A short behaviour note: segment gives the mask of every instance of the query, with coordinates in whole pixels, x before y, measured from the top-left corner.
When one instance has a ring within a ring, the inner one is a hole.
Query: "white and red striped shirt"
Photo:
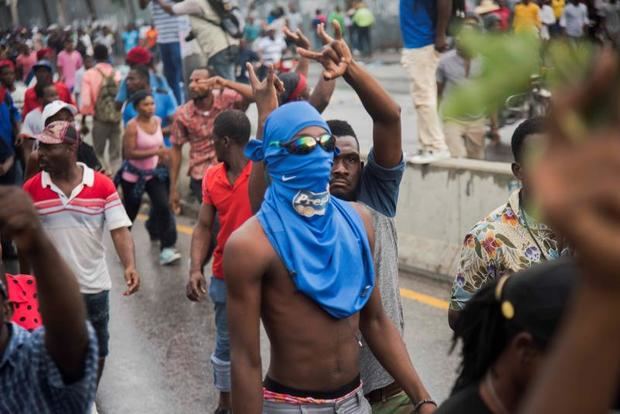
[[[105,226],[111,231],[123,227],[128,227],[132,224],[126,213],[113,182],[106,176],[95,171],[84,164],[77,163],[83,170],[82,182],[76,187],[68,198],[53,182],[49,174],[44,171],[34,176],[24,184],[25,191],[29,193],[39,214],[43,226],[61,254],[78,278],[81,292],[89,294],[98,293],[111,288],[111,280],[107,267],[103,237]]]

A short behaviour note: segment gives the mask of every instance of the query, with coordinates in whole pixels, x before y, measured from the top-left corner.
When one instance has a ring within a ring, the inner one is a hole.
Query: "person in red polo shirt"
[[[63,82],[53,82],[53,68],[50,62],[45,60],[40,60],[32,67],[38,84],[54,84],[58,94],[58,99],[72,105],[75,105],[69,90]],[[40,106],[35,89],[35,86],[34,86],[26,90],[24,101],[24,106],[22,112],[22,119],[24,119],[29,112]]]
[[[214,122],[213,141],[219,163],[209,168],[206,172],[203,182],[203,199],[198,221],[192,234],[190,270],[189,281],[187,285],[187,297],[192,301],[200,301],[207,292],[207,283],[203,273],[202,267],[211,243],[211,232],[216,212],[219,216],[220,229],[217,235],[217,246],[213,255],[213,274],[209,288],[209,295],[214,304],[216,331],[216,346],[211,358],[214,370],[215,386],[220,393],[217,414],[230,413],[230,391],[231,387],[230,368],[230,350],[226,309],[226,288],[223,269],[223,253],[226,242],[231,234],[252,216],[248,190],[248,185],[251,168],[251,163],[245,156],[243,152],[251,131],[250,121],[243,112],[236,110],[227,110],[219,115]]]

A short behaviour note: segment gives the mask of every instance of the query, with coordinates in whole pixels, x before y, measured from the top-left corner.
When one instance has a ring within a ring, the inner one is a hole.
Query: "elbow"
[[[400,105],[399,105],[395,102],[393,102],[391,108],[390,107],[388,118],[390,122],[400,122],[401,118],[401,114],[402,110]]]

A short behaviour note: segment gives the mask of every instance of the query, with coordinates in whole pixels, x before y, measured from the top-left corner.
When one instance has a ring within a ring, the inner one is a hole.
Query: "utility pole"
[[[66,0],[56,0],[57,12],[58,20],[58,24],[62,27],[66,26],[67,22],[66,15],[65,10],[66,12]]]
[[[18,1],[19,0],[9,0],[9,4],[11,16],[12,23],[13,27],[15,27],[19,26],[18,2]]]
[[[86,5],[89,13],[91,15],[89,16],[92,20],[96,20],[97,18],[97,13],[96,8],[93,2],[93,0],[85,0]]]

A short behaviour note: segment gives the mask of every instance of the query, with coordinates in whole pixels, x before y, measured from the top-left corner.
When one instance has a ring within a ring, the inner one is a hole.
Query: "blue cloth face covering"
[[[265,233],[289,272],[297,289],[317,303],[331,316],[338,319],[346,318],[360,311],[368,301],[375,283],[373,258],[363,221],[350,204],[329,195],[329,181],[335,153],[325,151],[321,146],[306,155],[290,154],[286,149],[269,143],[289,141],[305,128],[314,126],[324,128],[329,134],[329,127],[316,110],[306,102],[294,102],[281,106],[269,116],[265,124],[263,141],[251,140],[246,148],[246,156],[254,161],[264,161],[266,169],[272,180],[257,217]]]

